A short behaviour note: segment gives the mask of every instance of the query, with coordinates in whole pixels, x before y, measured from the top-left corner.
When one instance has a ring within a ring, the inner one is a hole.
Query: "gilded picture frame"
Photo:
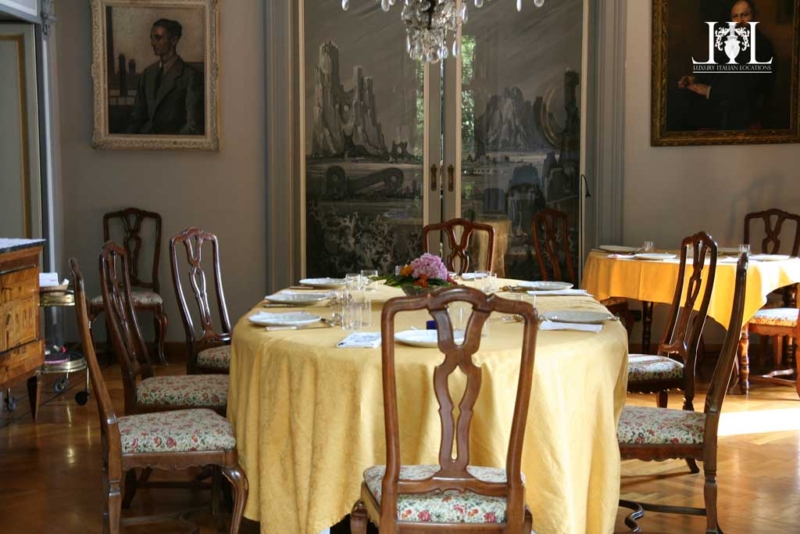
[[[219,121],[218,0],[91,0],[92,18],[94,118],[92,145],[95,149],[200,150],[215,151],[220,149]]]
[[[799,76],[800,52],[800,0],[652,0],[651,146],[664,146],[789,143],[800,142]],[[728,49],[728,40],[739,40]]]

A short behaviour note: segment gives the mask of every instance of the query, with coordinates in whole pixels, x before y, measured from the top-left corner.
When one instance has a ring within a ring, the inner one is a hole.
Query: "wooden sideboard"
[[[35,420],[39,399],[39,379],[35,372],[44,362],[43,342],[40,337],[39,282],[39,256],[42,250],[44,240],[14,239],[0,239],[0,386],[5,387],[28,376],[28,389],[32,416]]]

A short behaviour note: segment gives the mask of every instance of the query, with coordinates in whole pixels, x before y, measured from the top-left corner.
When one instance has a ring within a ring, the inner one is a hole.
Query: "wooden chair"
[[[423,252],[429,252],[428,239],[431,232],[440,231],[446,234],[450,250],[449,255],[444,259],[448,269],[460,275],[471,270],[471,262],[469,254],[470,243],[474,231],[487,232],[488,236],[487,255],[487,264],[484,269],[494,271],[495,234],[495,230],[491,225],[475,222],[460,217],[439,223],[424,226],[422,235],[423,245]],[[456,229],[461,229],[460,238],[456,236]]]
[[[569,282],[574,284],[578,282],[570,248],[568,215],[564,212],[547,208],[536,213],[533,218],[532,233],[541,280],[547,281],[552,280]],[[635,320],[629,308],[627,299],[619,297],[611,297],[600,301],[612,313],[623,321],[629,336],[633,328]]]
[[[751,334],[758,334],[764,338],[769,337],[772,341],[774,365],[774,370],[764,375],[749,375],[749,356],[742,354],[741,368],[746,368],[749,381],[756,382],[760,381],[795,387],[800,396],[800,383],[796,369],[797,361],[796,347],[798,342],[798,332],[797,285],[792,285],[773,293],[777,298],[771,298],[766,307],[758,311],[747,325],[747,338]],[[789,251],[792,256],[797,257],[800,253],[800,216],[777,209],[772,209],[764,211],[751,213],[745,216],[744,242],[750,244],[753,226],[762,221],[764,237],[760,242],[761,253],[776,254],[781,251],[781,233],[794,223],[794,236]],[[766,353],[766,343],[761,342],[762,356]],[[749,346],[749,338],[743,341],[745,352]],[[787,339],[784,359],[783,338]]]
[[[126,415],[185,408],[210,408],[224,415],[227,403],[228,377],[224,375],[201,375],[155,376],[139,328],[132,302],[126,251],[110,241],[103,248],[100,257],[100,275],[103,300],[113,344],[122,372]]]
[[[707,516],[706,533],[721,533],[717,508],[717,486],[716,482],[718,430],[720,414],[736,357],[743,316],[748,260],[746,255],[742,255],[737,265],[735,291],[732,305],[731,320],[720,355],[716,365],[706,398],[703,412],[645,407],[626,406],[623,410],[618,427],[618,439],[622,458],[650,461],[659,461],[677,458],[703,462],[705,478],[704,492],[705,508],[690,508],[620,501],[621,505],[635,511],[626,518],[626,524],[637,532],[641,531],[635,520],[641,518],[645,510]]]
[[[73,274],[78,328],[99,411],[103,451],[103,477],[105,492],[105,502],[103,516],[103,532],[118,533],[126,523],[139,524],[146,522],[143,518],[121,518],[122,501],[121,492],[123,475],[138,469],[164,469],[175,470],[208,465],[219,466],[233,487],[234,505],[230,529],[231,534],[239,532],[248,490],[247,477],[239,465],[234,433],[231,424],[223,417],[205,408],[117,417],[97,361],[92,340],[82,273],[76,260],[72,257],[70,264]],[[217,514],[216,500],[211,509]],[[165,516],[151,519],[163,521]]]
[[[668,322],[656,355],[629,354],[629,366],[628,391],[634,393],[658,393],[657,406],[666,408],[668,400],[668,391],[674,389],[683,390],[685,396],[683,409],[693,411],[693,406],[697,353],[706,318],[716,272],[717,258],[717,244],[705,231],[683,239],[681,246],[680,265]],[[699,311],[692,311],[699,299],[700,304]],[[695,465],[691,471],[698,472]]]
[[[191,227],[170,239],[171,273],[184,327],[188,352],[187,372],[191,374],[200,373],[228,373],[230,364],[230,355],[231,327],[222,285],[218,241],[216,235]],[[221,323],[222,332],[215,331],[207,289],[206,275],[202,262],[203,247],[207,242],[210,246],[215,290],[217,298],[217,307]],[[181,244],[185,249],[190,284],[199,315],[200,332],[197,334],[180,277],[178,256]]]
[[[124,230],[123,245],[129,257],[130,276],[132,291],[132,301],[135,310],[152,312],[154,316],[154,324],[156,336],[155,346],[159,362],[163,365],[167,364],[164,349],[168,323],[168,319],[163,308],[163,300],[160,294],[160,286],[158,273],[160,256],[162,219],[158,213],[132,208],[108,213],[103,216],[103,228],[104,242],[111,240],[111,224],[118,220]],[[142,227],[150,219],[154,225],[154,249],[149,283],[140,277],[140,266],[143,247]],[[89,316],[93,322],[104,310],[102,296],[96,296],[90,301]]]
[[[356,502],[351,515],[351,531],[356,534],[365,534],[368,519],[379,526],[380,532],[498,532],[519,534],[531,532],[532,517],[526,505],[523,475],[520,470],[524,436],[532,384],[538,317],[531,304],[484,295],[476,289],[457,287],[438,291],[430,296],[393,298],[385,304],[381,318],[384,407],[387,465],[369,467],[364,474],[360,500]],[[401,465],[394,341],[395,317],[399,312],[427,310],[436,321],[440,349],[444,354],[444,360],[433,372],[433,389],[438,402],[442,431],[438,465]],[[481,368],[474,364],[473,356],[479,348],[481,330],[491,311],[522,316],[524,323],[519,378],[506,462],[504,467],[486,467],[470,466],[470,423],[481,386]],[[455,345],[447,306],[455,301],[472,304],[473,311],[466,327],[463,345]],[[454,403],[448,390],[449,377],[459,369],[465,376],[467,381],[463,398]],[[465,511],[459,511],[458,502],[464,503]],[[477,508],[481,513],[465,514]],[[455,405],[460,415],[453,415]]]

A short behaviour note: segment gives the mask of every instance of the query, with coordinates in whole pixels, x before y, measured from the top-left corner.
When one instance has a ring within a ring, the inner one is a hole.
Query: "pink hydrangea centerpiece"
[[[425,253],[400,269],[399,274],[390,275],[386,277],[386,284],[390,286],[407,288],[405,287],[414,286],[421,289],[434,289],[438,287],[446,287],[454,285],[454,281],[449,275],[445,265],[440,257],[429,253]]]

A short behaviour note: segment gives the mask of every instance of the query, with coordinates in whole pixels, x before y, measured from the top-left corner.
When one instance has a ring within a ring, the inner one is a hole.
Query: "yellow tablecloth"
[[[590,293],[600,300],[613,296],[651,302],[672,303],[679,267],[679,260],[657,261],[643,261],[632,259],[611,259],[608,253],[592,251],[587,259],[584,270],[582,285]],[[778,261],[750,261],[747,276],[747,284],[743,318],[745,325],[766,302],[768,294],[781,287],[800,282],[800,258]],[[715,282],[707,314],[727,329],[730,320],[730,314],[735,284],[736,263],[718,263]]]
[[[359,495],[364,468],[385,462],[380,349],[338,349],[334,346],[349,333],[337,328],[270,332],[249,323],[246,315],[236,325],[233,336],[228,415],[235,429],[240,459],[251,484],[245,516],[261,522],[261,533],[316,534],[346,516]],[[626,397],[627,369],[627,334],[619,322],[609,322],[599,334],[559,331],[540,332],[538,340],[529,423],[527,427],[523,471],[527,478],[527,497],[537,533],[612,533],[619,495],[620,463],[615,427]],[[522,326],[493,317],[475,362],[483,368],[483,386],[473,422],[472,465],[503,466],[513,406]],[[437,407],[431,384],[433,367],[440,362],[436,350],[398,346],[398,387],[401,410],[401,448],[405,463],[436,463],[440,434]],[[556,309],[602,310],[601,305],[586,297],[538,297],[537,308],[541,311]],[[394,288],[379,287],[373,307],[371,330],[379,330],[380,302],[402,293]],[[407,314],[398,319],[398,329],[424,326],[425,316]],[[316,308],[325,315],[327,308]]]

